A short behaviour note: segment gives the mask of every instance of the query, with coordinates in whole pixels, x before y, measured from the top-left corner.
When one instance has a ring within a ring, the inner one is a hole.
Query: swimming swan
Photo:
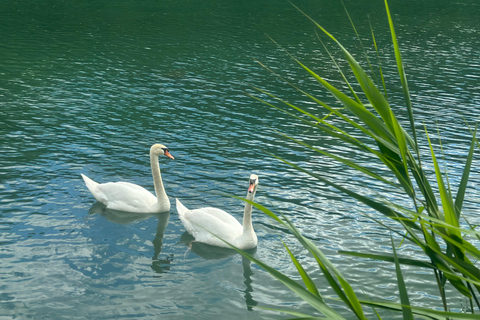
[[[150,192],[144,188],[135,184],[124,182],[111,182],[99,184],[81,173],[81,175],[87,187],[97,201],[104,204],[108,208],[114,210],[132,212],[153,213],[170,211],[170,202],[164,188],[161,176],[158,156],[163,154],[169,158],[174,159],[167,147],[161,144],[154,144],[150,150],[150,159],[156,197]]]
[[[195,241],[215,246],[230,248],[228,244],[219,239],[220,238],[240,249],[244,250],[256,247],[257,243],[257,237],[253,228],[251,216],[252,212],[252,205],[248,203],[245,204],[243,222],[243,226],[232,216],[226,212],[220,209],[209,207],[191,210],[188,209],[176,198],[176,207],[180,218],[185,228],[195,239]],[[258,176],[254,174],[250,176],[248,192],[246,198],[253,202],[258,184]]]

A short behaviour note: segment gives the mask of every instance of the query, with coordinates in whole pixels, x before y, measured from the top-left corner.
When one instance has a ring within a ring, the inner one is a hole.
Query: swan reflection
[[[169,211],[160,213],[143,213],[119,211],[106,208],[104,204],[97,202],[89,210],[89,214],[100,214],[110,221],[114,223],[126,225],[137,221],[141,221],[152,217],[153,216],[158,219],[158,223],[155,237],[152,241],[154,247],[154,251],[151,268],[157,273],[163,273],[170,270],[170,265],[173,260],[173,254],[167,255],[164,259],[159,259],[163,244],[163,239],[166,227],[169,221],[170,213]]]
[[[187,232],[185,232],[180,239],[188,248],[193,253],[205,259],[223,259],[239,253],[232,249],[214,246],[198,242],[196,242],[194,237]],[[253,282],[252,277],[253,273],[250,260],[242,256],[242,263],[245,288],[244,294],[247,310],[253,311],[253,307],[258,304],[252,297],[253,288],[252,285]],[[244,251],[251,255],[256,254],[257,247]]]
[[[165,230],[169,220],[170,212],[166,212],[164,213],[154,215],[159,219],[157,227],[156,236],[152,242],[154,247],[154,255],[153,255],[151,268],[157,273],[163,273],[170,270],[170,264],[173,260],[173,254],[168,254],[164,259],[158,259],[162,249]]]

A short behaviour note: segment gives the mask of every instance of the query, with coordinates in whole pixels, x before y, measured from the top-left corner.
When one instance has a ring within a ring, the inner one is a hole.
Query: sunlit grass
[[[404,106],[408,116],[408,127],[403,127],[389,103],[389,98],[386,93],[388,87],[380,65],[377,72],[380,76],[373,79],[370,75],[375,73],[372,64],[366,59],[371,72],[366,72],[347,49],[330,33],[298,8],[324,35],[338,46],[354,77],[354,82],[350,82],[345,74],[338,68],[348,90],[344,92],[319,75],[292,55],[290,57],[336,99],[336,105],[330,105],[294,85],[288,83],[319,107],[328,111],[328,116],[320,118],[293,104],[278,98],[275,94],[256,88],[260,94],[274,99],[278,103],[270,103],[256,95],[251,95],[254,99],[288,114],[292,119],[309,125],[312,129],[336,139],[366,155],[372,156],[389,169],[389,177],[382,176],[355,161],[312,146],[300,139],[281,134],[285,138],[300,146],[333,159],[379,182],[397,189],[410,203],[409,208],[385,199],[381,200],[363,195],[326,178],[314,170],[305,168],[272,154],[274,158],[334,188],[339,192],[357,200],[397,223],[397,227],[389,226],[373,215],[368,217],[377,223],[424,253],[424,259],[399,256],[392,237],[392,254],[378,253],[340,252],[352,256],[391,262],[395,267],[400,303],[360,300],[348,281],[315,244],[301,234],[298,230],[286,217],[278,216],[260,204],[252,204],[284,227],[289,230],[314,259],[336,296],[357,319],[366,319],[365,308],[373,308],[377,318],[381,318],[376,309],[392,310],[402,314],[404,319],[419,317],[430,319],[479,319],[473,310],[479,309],[480,271],[475,263],[480,257],[480,251],[471,243],[472,239],[479,240],[480,236],[462,215],[462,210],[474,152],[478,144],[475,127],[472,131],[472,138],[461,181],[457,190],[453,190],[448,179],[448,174],[441,168],[438,159],[442,154],[433,145],[426,127],[419,129],[415,127],[414,112],[400,50],[388,4],[385,0],[386,14],[388,18],[398,75],[402,87]],[[317,310],[318,314],[308,315],[286,310],[281,310],[301,318],[314,318],[322,315],[330,319],[344,319],[342,315],[330,307],[327,299],[321,296],[315,283],[286,245],[284,246],[302,280],[302,285],[245,252],[238,251],[264,269]],[[438,311],[438,304],[429,308],[415,306],[415,301],[410,298],[403,279],[402,266],[427,269],[432,271],[431,281],[437,285],[444,311]],[[450,312],[450,307],[447,302],[447,282],[469,301],[469,313]],[[426,161],[421,154],[418,139],[419,135],[425,137],[430,151],[430,156]],[[435,170],[435,179],[431,181],[422,164],[427,163]],[[340,120],[354,130],[355,134],[334,124]],[[468,229],[459,227],[461,219],[465,221]],[[378,56],[377,46],[372,29],[373,44]],[[362,288],[362,294],[368,295],[368,288]],[[361,94],[356,92],[353,88],[361,88]]]

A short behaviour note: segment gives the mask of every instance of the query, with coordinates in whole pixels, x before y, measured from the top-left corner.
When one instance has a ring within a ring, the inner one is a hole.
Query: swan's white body
[[[154,182],[155,190],[157,197],[143,187],[127,182],[110,182],[101,184],[94,181],[82,174],[81,175],[87,187],[97,201],[104,204],[108,208],[114,210],[132,212],[153,213],[170,211],[170,202],[166,194],[161,177],[160,169],[158,161],[158,156],[162,154],[173,159],[169,152],[168,148],[160,144],[154,144],[150,150],[150,155],[152,174]]]
[[[257,237],[253,228],[251,216],[252,212],[252,205],[247,202],[245,205],[243,221],[243,225],[238,222],[235,218],[226,212],[220,209],[209,207],[191,210],[188,209],[176,198],[176,206],[179,217],[188,233],[194,237],[195,241],[215,246],[221,247],[230,248],[228,244],[221,240],[222,239],[242,250],[251,249],[257,246]],[[258,177],[251,174],[249,190],[246,199],[253,201],[258,183]]]

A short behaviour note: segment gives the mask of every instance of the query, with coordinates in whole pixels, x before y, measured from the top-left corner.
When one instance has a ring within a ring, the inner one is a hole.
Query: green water
[[[255,265],[230,252],[197,246],[190,249],[173,201],[178,197],[189,208],[212,206],[227,210],[240,220],[244,204],[224,194],[245,196],[250,173],[258,174],[261,182],[255,200],[292,219],[302,232],[320,246],[357,289],[373,299],[397,300],[393,266],[338,255],[336,250],[389,251],[389,234],[358,214],[372,212],[331,189],[286,167],[262,151],[272,152],[357,190],[372,182],[357,174],[345,177],[345,167],[282,140],[273,128],[372,166],[367,159],[248,97],[252,85],[265,88],[320,115],[326,114],[257,64],[256,59],[328,102],[335,103],[265,35],[269,36],[312,68],[334,82],[340,79],[318,41],[312,24],[287,2],[271,1],[54,1],[6,2],[0,6],[0,261],[0,319],[219,319],[254,319],[277,318],[281,315],[251,306],[291,308],[307,313],[313,310]],[[439,127],[453,187],[458,185],[470,135],[464,121],[477,122],[480,108],[480,29],[478,25],[479,4],[475,1],[390,1],[411,89],[418,127],[425,123],[435,138]],[[160,161],[166,191],[172,201],[171,214],[153,215],[95,213],[94,200],[80,177],[81,172],[99,182],[120,181],[134,182],[154,192],[147,153],[153,142],[166,144],[176,159]],[[279,240],[284,239],[319,284],[322,294],[332,294],[313,263],[299,245],[265,216],[254,210],[254,225],[259,241],[255,256],[288,275],[296,274]],[[396,77],[382,1],[345,1],[370,53],[368,15],[375,31],[391,91],[390,96],[400,115],[405,114]],[[356,53],[360,52],[340,2],[299,0],[298,4]],[[405,276],[413,304],[442,307],[430,274],[413,269]],[[475,168],[464,208],[473,223],[477,223],[480,175]],[[402,197],[378,186],[377,193],[402,202]],[[405,255],[418,254],[407,244],[398,252]],[[452,307],[461,308],[462,298],[452,300]]]

